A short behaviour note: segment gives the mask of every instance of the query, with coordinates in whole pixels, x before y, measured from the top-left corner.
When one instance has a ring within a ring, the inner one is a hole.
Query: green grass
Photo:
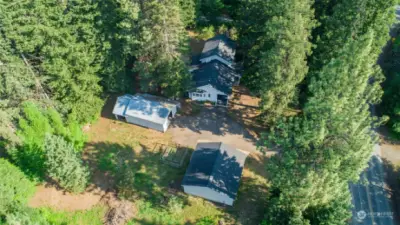
[[[155,205],[147,201],[136,201],[135,203],[138,208],[138,213],[135,218],[127,224],[133,225],[144,224],[163,224],[167,225],[190,224],[194,224],[205,217],[213,218],[217,218],[223,215],[223,212],[212,204],[202,199],[193,197],[188,197],[187,201],[181,210],[173,211],[167,209],[169,208],[158,205]]]
[[[171,225],[179,224],[183,225],[196,224],[206,217],[222,219],[228,224],[239,224],[246,225],[259,224],[263,217],[265,206],[263,199],[267,194],[267,183],[264,172],[266,163],[262,157],[253,160],[249,157],[246,161],[246,168],[243,172],[242,183],[234,207],[221,208],[206,200],[186,194],[178,190],[186,170],[190,158],[191,148],[182,168],[174,168],[161,161],[162,152],[157,146],[162,145],[175,147],[170,133],[161,134],[153,131],[121,122],[117,122],[113,120],[103,119],[98,123],[93,125],[89,135],[90,139],[85,152],[94,170],[99,170],[113,176],[114,186],[118,191],[120,197],[132,201],[137,209],[136,215],[128,224],[132,225],[145,224],[161,225],[162,224]],[[188,102],[184,105],[190,111],[203,108],[196,103]]]
[[[58,225],[102,225],[103,216],[104,216],[107,209],[105,206],[96,206],[89,210],[77,211],[73,212],[61,211],[49,208],[44,208],[36,209],[40,211],[40,215],[47,221],[51,224]]]

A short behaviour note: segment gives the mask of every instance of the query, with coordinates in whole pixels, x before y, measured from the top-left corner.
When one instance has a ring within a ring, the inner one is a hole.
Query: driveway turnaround
[[[235,121],[227,115],[227,109],[223,107],[204,107],[198,115],[194,116],[178,116],[172,123],[168,132],[172,132],[173,140],[178,144],[195,148],[198,140],[205,140],[225,143],[239,149],[250,152],[255,152],[257,139],[256,134]]]
[[[353,209],[352,210],[352,219],[350,224],[355,225],[392,225],[397,224],[395,221],[391,205],[389,193],[386,186],[384,169],[382,163],[383,163],[379,156],[373,155],[370,160],[368,168],[360,175],[360,180],[358,183],[349,185],[352,196]]]

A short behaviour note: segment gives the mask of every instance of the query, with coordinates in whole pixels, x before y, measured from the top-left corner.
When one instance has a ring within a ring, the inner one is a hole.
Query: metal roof
[[[227,94],[232,94],[232,86],[238,83],[240,79],[240,75],[233,69],[227,66],[223,63],[217,60],[212,60],[211,62],[199,65],[199,69],[197,69],[192,72],[193,76],[194,86],[199,87],[210,84],[218,90],[223,92]]]
[[[229,38],[225,35],[219,35],[207,40],[202,51],[201,57],[199,58],[206,58],[215,55],[217,55],[229,62],[232,63],[234,62],[235,52],[236,45],[234,41]]]
[[[125,116],[125,112],[130,100],[132,96],[130,95],[126,95],[118,97],[113,109],[113,114],[121,116]]]
[[[247,154],[228,145],[218,142],[203,142],[197,144],[196,149],[193,153],[190,162],[183,180],[182,185],[198,186],[207,187],[226,194],[230,197],[235,198],[238,190],[244,164]]]
[[[118,98],[116,103],[114,107],[113,114],[124,116],[129,116],[151,121],[156,123],[163,124],[168,117],[173,108],[178,106],[179,103],[165,99],[159,97],[146,94],[137,94],[133,96],[131,95],[125,95]]]

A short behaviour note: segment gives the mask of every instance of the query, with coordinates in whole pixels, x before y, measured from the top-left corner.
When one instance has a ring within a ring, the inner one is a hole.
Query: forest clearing
[[[399,5],[397,0],[139,0],[79,0],[57,1],[36,0],[28,1],[0,0],[0,174],[0,224],[9,225],[249,225],[365,224],[393,225],[400,221],[400,77]]]

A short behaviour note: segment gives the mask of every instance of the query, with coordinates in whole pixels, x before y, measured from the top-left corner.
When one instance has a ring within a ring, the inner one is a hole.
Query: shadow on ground
[[[140,145],[141,150],[135,149],[128,145],[104,142],[89,143],[86,148],[84,158],[90,166],[93,177],[94,188],[100,188],[106,192],[116,192],[120,198],[127,199],[139,204],[139,215],[132,220],[133,224],[154,225],[162,225],[171,216],[168,210],[172,210],[169,201],[173,196],[178,196],[184,207],[195,207],[202,206],[201,210],[211,210],[207,207],[215,208],[212,210],[221,210],[222,214],[219,218],[224,220],[228,224],[235,224],[239,222],[244,225],[258,224],[261,220],[264,212],[265,203],[264,199],[267,195],[267,184],[263,174],[265,170],[264,165],[266,159],[258,155],[254,156],[248,157],[243,174],[237,199],[233,207],[222,207],[216,204],[214,205],[206,201],[203,203],[193,202],[193,200],[188,201],[189,196],[182,192],[180,183],[185,173],[192,150],[191,149],[184,164],[181,168],[174,168],[166,164],[161,161],[161,153],[157,148],[153,149],[149,149],[144,146]],[[182,216],[177,218],[185,218],[188,222],[184,225],[196,224],[197,221],[192,221],[200,215],[196,215],[191,220],[189,216],[185,215],[186,211],[182,211]],[[231,223],[227,221],[237,221]],[[199,199],[197,201],[204,201]]]
[[[180,189],[180,185],[176,185],[182,179],[185,172],[186,164],[180,168],[174,168],[165,164],[161,160],[161,152],[156,149],[149,149],[140,144],[140,152],[135,151],[131,146],[114,143],[100,142],[98,143],[89,143],[86,148],[84,158],[91,169],[92,175],[92,183],[95,185],[94,188],[100,188],[106,192],[113,191],[117,191],[119,196],[126,199],[133,200],[141,198],[151,201],[158,204],[163,203],[168,193],[177,193]]]
[[[392,211],[393,209],[395,221],[400,221],[400,169],[394,165],[389,161],[388,160],[383,158],[383,167],[386,174],[386,182],[388,186],[390,197],[390,198],[392,205]]]
[[[177,117],[171,125],[173,127],[181,128],[185,128],[197,133],[200,133],[206,131],[210,132],[214,135],[218,135],[223,136],[227,134],[242,135],[244,139],[255,143],[256,139],[255,135],[250,132],[246,129],[240,124],[235,121],[227,115],[227,109],[222,107],[202,107],[201,112],[194,116],[183,116]]]

